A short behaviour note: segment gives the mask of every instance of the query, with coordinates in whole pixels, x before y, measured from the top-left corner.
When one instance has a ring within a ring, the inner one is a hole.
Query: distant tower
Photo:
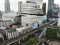
[[[0,10],[0,21],[2,18],[2,12]]]
[[[54,5],[54,0],[48,0],[48,10],[52,9]]]
[[[18,14],[22,13],[21,12],[21,7],[22,1],[19,1],[18,4]]]
[[[46,14],[46,3],[43,3],[43,5],[42,9],[44,14]]]
[[[11,12],[10,11],[10,4],[9,0],[5,0],[5,13]]]

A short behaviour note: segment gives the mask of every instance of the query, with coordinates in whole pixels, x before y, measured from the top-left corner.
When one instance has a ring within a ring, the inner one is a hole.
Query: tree
[[[46,39],[49,40],[55,40],[57,37],[57,30],[56,29],[48,28],[46,32]]]
[[[31,45],[39,40],[36,38],[30,38],[26,44],[27,45]]]

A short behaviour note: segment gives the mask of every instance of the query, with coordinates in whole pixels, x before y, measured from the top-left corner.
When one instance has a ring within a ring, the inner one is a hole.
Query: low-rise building
[[[12,23],[12,21],[10,20],[0,20],[0,28],[3,27],[9,27]]]
[[[11,12],[7,13],[3,13],[1,17],[2,17],[0,20],[0,28],[3,27],[9,27],[13,22],[14,24],[14,20],[17,15],[17,13],[15,12]]]
[[[18,31],[16,30],[9,29],[5,29],[4,32],[6,34],[3,34],[7,36],[5,37],[10,40],[10,39],[15,38],[19,36],[18,33]]]
[[[15,17],[17,16],[17,12],[11,12],[7,13],[3,13],[2,18],[4,20],[9,20],[7,19],[14,21]]]

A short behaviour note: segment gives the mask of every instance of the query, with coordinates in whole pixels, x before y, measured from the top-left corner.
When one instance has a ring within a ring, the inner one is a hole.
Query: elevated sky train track
[[[55,22],[47,22],[49,23],[45,24],[44,25],[39,27],[35,29],[31,29],[32,31],[23,35],[20,36],[12,39],[10,40],[5,41],[1,43],[0,44],[1,45],[9,45],[16,42],[21,40],[22,39],[23,39],[28,36],[36,32],[41,30],[42,29],[47,27],[51,25],[49,24],[53,24]]]
[[[38,41],[35,45],[48,45],[48,43],[43,37],[43,41],[42,39]]]

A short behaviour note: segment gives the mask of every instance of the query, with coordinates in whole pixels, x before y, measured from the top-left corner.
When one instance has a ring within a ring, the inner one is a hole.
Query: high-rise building
[[[42,8],[43,6],[43,0],[26,0],[26,3],[22,3],[20,0],[18,3],[18,14],[24,13],[35,14],[43,14]]]
[[[54,4],[54,8],[52,9],[53,13],[57,15],[59,12],[59,4]]]
[[[54,0],[48,0],[48,10],[52,9],[54,5]]]
[[[5,0],[5,13],[11,12],[10,11],[10,4],[9,0]]]
[[[43,14],[43,9],[42,11],[43,3],[42,1],[41,4],[38,4],[39,2],[37,4],[36,0],[32,1],[31,0],[27,0],[26,3],[19,2],[18,5],[18,12],[25,14]]]
[[[20,1],[18,4],[19,4],[18,7],[20,9],[18,9],[21,13],[19,16],[21,20],[20,21],[22,26],[34,26],[35,28],[37,22],[39,25],[40,25],[43,20],[45,13],[44,15],[45,9],[46,4],[43,4],[43,0],[26,0],[26,3],[22,3],[22,5]],[[44,8],[43,9],[43,7],[44,7]],[[43,11],[44,11],[44,12],[43,13]]]
[[[22,13],[21,12],[21,7],[22,1],[19,1],[18,4],[18,14]]]
[[[46,14],[46,3],[43,3],[43,5],[42,9],[44,14]]]
[[[54,0],[48,0],[48,9],[47,16],[48,20],[50,18],[52,18],[52,10],[54,7]]]
[[[2,12],[0,10],[0,19],[2,19]]]

